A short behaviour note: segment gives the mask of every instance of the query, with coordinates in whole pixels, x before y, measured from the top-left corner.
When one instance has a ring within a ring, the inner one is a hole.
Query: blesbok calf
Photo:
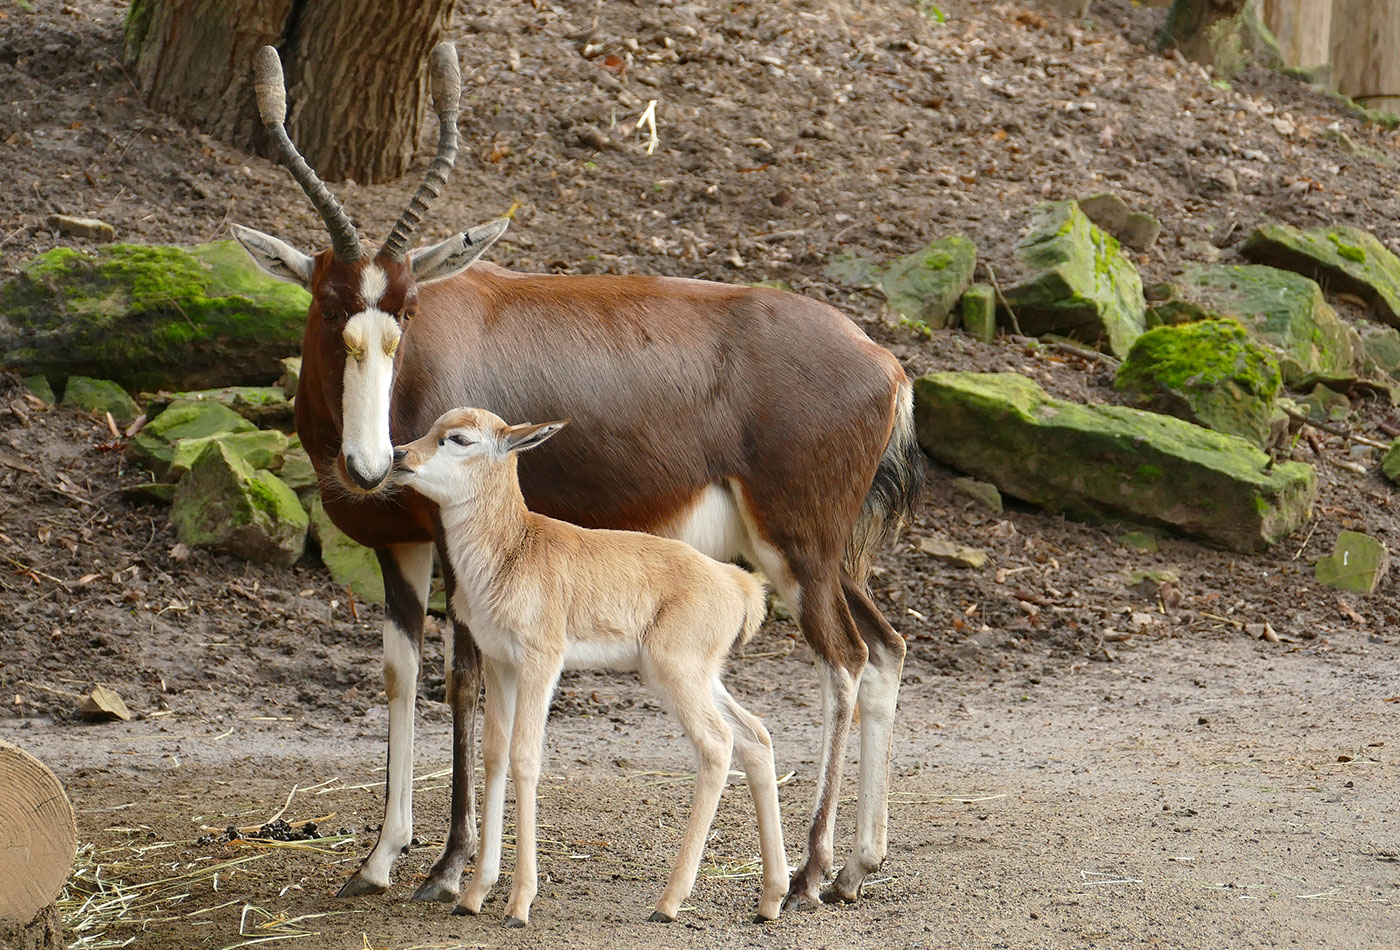
[[[482,849],[473,878],[454,912],[476,915],[499,875],[507,766],[514,781],[517,810],[515,869],[506,912],[507,926],[525,926],[537,888],[535,814],[546,718],[559,676],[565,667],[636,671],[676,716],[695,748],[698,766],[692,809],[675,866],[649,920],[670,922],[691,892],[735,748],[752,793],[758,823],[763,883],[757,918],[775,920],[788,884],[771,740],[763,724],[730,696],[719,677],[730,648],[751,638],[767,614],[765,591],[751,573],[713,560],[681,542],[640,533],[581,528],[528,510],[518,482],[516,456],[555,435],[565,422],[510,426],[489,411],[463,408],[442,415],[425,436],[395,451],[395,483],[406,485],[438,505],[444,548],[457,581],[452,608],[466,622],[482,655],[486,682],[483,752],[485,771]]]
[[[438,154],[417,193],[377,253],[367,251],[343,209],[296,151],[284,130],[285,96],[277,53],[269,47],[258,54],[258,108],[285,164],[328,224],[333,246],[313,257],[257,230],[235,226],[234,234],[262,268],[311,291],[295,422],[319,476],[327,513],[352,539],[376,549],[386,585],[384,647],[389,726],[386,813],[379,841],[341,893],[351,895],[385,890],[392,864],[412,837],[412,738],[421,635],[435,542],[443,562],[437,506],[415,492],[380,492],[391,470],[392,444],[417,438],[448,408],[474,404],[515,419],[573,417],[547,453],[531,453],[520,464],[521,489],[532,510],[586,527],[632,529],[682,539],[720,561],[743,556],[777,586],[815,653],[822,695],[823,740],[805,861],[792,878],[788,900],[811,903],[834,862],[833,833],[842,767],[854,706],[860,706],[861,750],[855,845],[826,897],[851,901],[886,854],[888,769],[904,642],[882,616],[865,589],[871,559],[912,507],[923,477],[912,422],[911,386],[899,363],[841,313],[825,304],[785,292],[676,278],[523,275],[476,261],[505,230],[505,220],[485,225],[407,254],[408,237],[447,179],[457,147],[458,77],[455,52],[445,43],[433,51],[433,99],[440,118]],[[447,845],[414,897],[453,901],[476,843],[472,770],[478,663],[467,623],[453,612],[446,688],[453,711],[454,783]]]

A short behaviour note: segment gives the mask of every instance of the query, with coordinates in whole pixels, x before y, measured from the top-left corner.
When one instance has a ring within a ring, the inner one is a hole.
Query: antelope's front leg
[[[482,661],[486,690],[482,746],[485,778],[480,851],[475,871],[453,914],[478,915],[489,891],[499,878],[502,845],[504,801],[511,740],[516,704],[517,676],[514,667],[482,657]]]
[[[394,546],[377,550],[385,587],[386,603],[383,630],[385,685],[389,708],[388,754],[385,816],[377,843],[355,874],[341,888],[337,896],[358,896],[386,891],[393,862],[408,848],[412,838],[412,798],[414,718],[426,599],[431,579],[432,547],[427,543]]]
[[[452,711],[452,769],[450,825],[444,848],[430,870],[427,878],[414,893],[413,900],[451,902],[458,900],[462,872],[478,850],[474,771],[475,765],[475,723],[481,683],[482,660],[465,623],[456,618],[452,605],[455,583],[446,553],[440,549],[440,561],[444,566],[451,629],[444,634],[447,698]]]
[[[536,819],[537,789],[543,751],[544,730],[552,694],[563,664],[562,656],[546,658],[530,657],[520,666],[515,719],[510,754],[517,806],[516,860],[511,892],[506,909],[506,927],[523,927],[528,923],[530,906],[538,890],[536,842]]]

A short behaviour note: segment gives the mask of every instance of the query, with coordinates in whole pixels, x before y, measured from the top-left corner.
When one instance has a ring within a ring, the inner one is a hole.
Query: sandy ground
[[[563,690],[594,697],[607,715],[555,716],[541,793],[542,882],[529,931],[505,931],[500,924],[505,878],[481,919],[458,918],[406,899],[435,852],[446,811],[447,725],[442,707],[432,702],[419,728],[418,827],[425,843],[402,860],[388,895],[338,902],[330,896],[371,840],[362,834],[340,846],[344,857],[298,849],[273,851],[192,843],[203,827],[258,823],[279,811],[294,786],[320,787],[294,796],[284,818],[295,820],[335,814],[322,828],[363,828],[379,819],[378,762],[386,719],[378,707],[349,725],[230,716],[208,721],[173,716],[137,723],[79,728],[29,721],[12,736],[56,766],[73,795],[89,864],[100,863],[111,882],[155,881],[251,853],[257,860],[221,874],[217,891],[207,877],[160,893],[184,898],[132,914],[156,922],[97,927],[146,947],[224,947],[238,942],[240,916],[248,904],[274,915],[330,914],[301,921],[307,947],[589,946],[996,947],[1391,947],[1400,917],[1400,779],[1395,722],[1400,651],[1354,636],[1302,651],[1238,638],[1211,642],[1167,640],[1136,646],[1116,663],[1072,665],[1046,677],[917,676],[905,684],[896,739],[889,859],[859,905],[792,914],[769,926],[754,925],[756,839],[749,800],[737,782],[727,791],[696,893],[677,924],[644,924],[677,845],[690,793],[688,748],[664,714],[629,699],[641,688],[632,676],[570,675]],[[779,771],[809,775],[818,737],[812,673],[797,654],[735,661],[736,691],[775,733]],[[799,776],[781,786],[789,849],[795,854],[813,789]],[[848,830],[854,802],[845,802],[839,827]]]

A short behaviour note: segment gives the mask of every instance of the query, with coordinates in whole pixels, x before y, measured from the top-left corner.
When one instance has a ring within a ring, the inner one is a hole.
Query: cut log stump
[[[73,809],[60,782],[41,762],[17,747],[0,740],[0,949],[46,950],[63,946],[60,922],[54,905],[70,872],[76,854],[77,834]]]

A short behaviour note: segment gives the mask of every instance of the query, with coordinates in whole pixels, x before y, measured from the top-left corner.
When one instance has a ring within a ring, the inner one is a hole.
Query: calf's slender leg
[[[384,582],[386,601],[383,635],[385,685],[389,709],[389,725],[385,816],[377,843],[355,874],[339,889],[338,896],[355,896],[378,893],[387,890],[392,863],[408,848],[412,838],[412,794],[414,717],[426,600],[431,577],[432,547],[427,543],[390,546],[376,550]]]
[[[510,746],[517,699],[517,678],[515,668],[483,657],[483,666],[486,688],[482,746],[485,779],[480,852],[476,869],[460,902],[454,909],[453,914],[479,914],[488,892],[500,876],[506,782],[509,765]]]
[[[671,922],[692,890],[708,833],[715,815],[733,752],[733,736],[729,726],[716,707],[712,687],[719,685],[713,678],[698,676],[694,667],[672,662],[672,658],[651,654],[643,666],[648,678],[676,716],[695,749],[697,760],[697,774],[691,811],[673,870],[649,920],[655,922]]]
[[[515,720],[510,745],[510,767],[515,789],[517,812],[516,835],[516,857],[511,892],[507,903],[505,924],[509,927],[523,927],[528,923],[530,906],[538,890],[536,842],[537,790],[543,752],[544,731],[551,698],[563,664],[563,655],[546,657],[537,654],[525,658],[518,668]]]
[[[779,914],[788,885],[788,867],[784,848],[775,769],[771,738],[760,720],[741,706],[717,680],[713,691],[723,713],[733,730],[736,757],[745,773],[754,803],[758,830],[763,883],[757,916],[757,922],[775,920]]]

